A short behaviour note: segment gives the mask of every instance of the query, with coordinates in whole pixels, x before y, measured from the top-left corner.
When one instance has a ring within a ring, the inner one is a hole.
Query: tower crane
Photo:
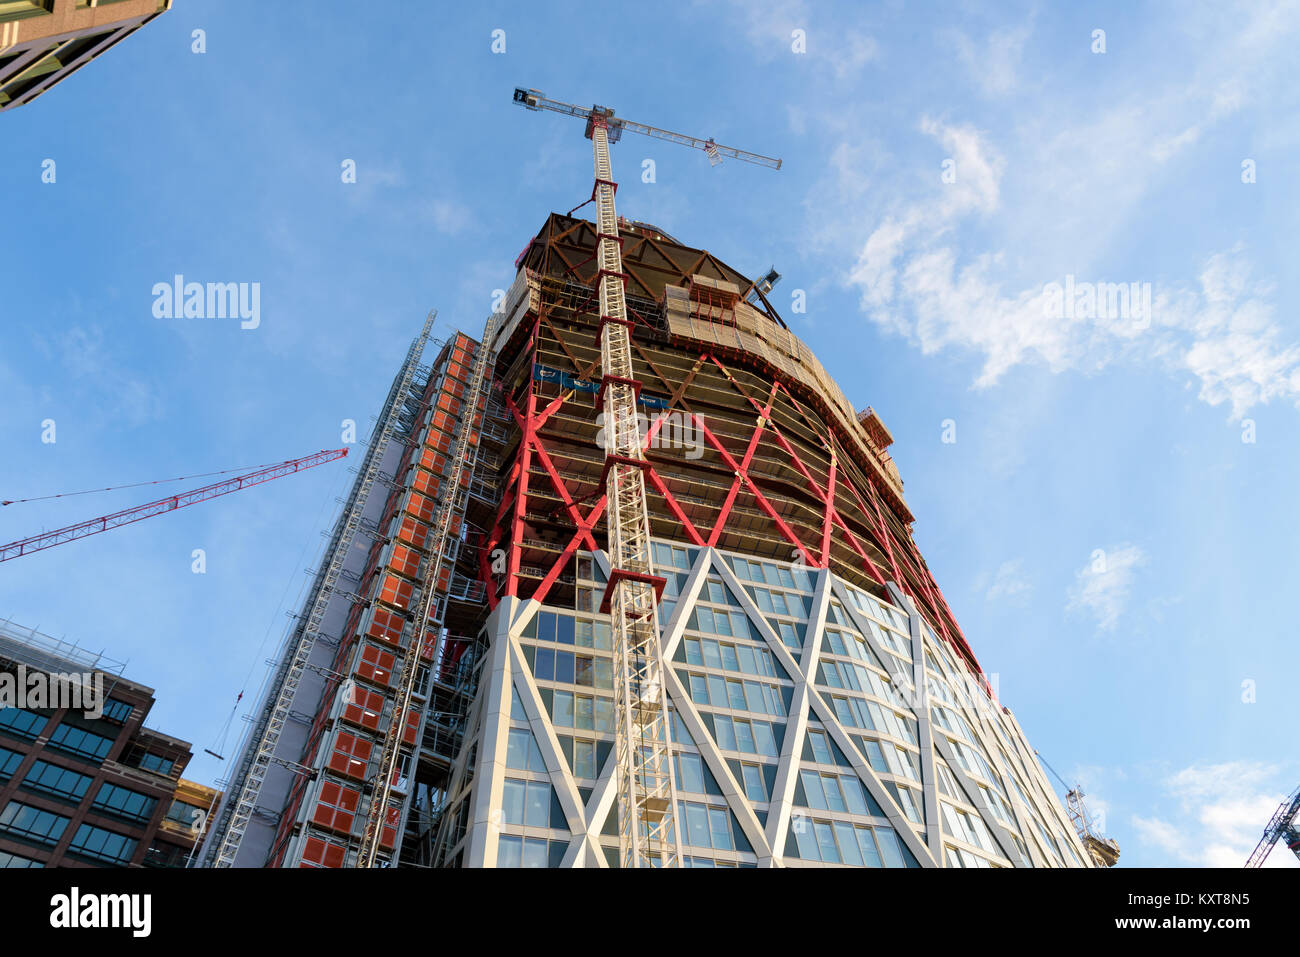
[[[1274,814],[1265,830],[1264,834],[1245,866],[1249,868],[1260,868],[1276,843],[1280,840],[1284,841],[1291,851],[1300,859],[1300,788],[1297,789],[1283,801]]]
[[[346,457],[349,449],[341,448],[316,453],[253,471],[200,488],[33,536],[0,546],[0,562],[9,560],[201,502]]]
[[[586,120],[585,136],[592,140],[595,183],[592,191],[597,211],[597,254],[603,411],[605,431],[608,552],[611,569],[600,611],[611,613],[614,653],[617,800],[621,866],[626,867],[674,867],[682,864],[680,833],[675,825],[677,803],[657,607],[666,580],[654,573],[643,469],[645,464],[636,406],[637,382],[634,375],[625,292],[627,274],[623,271],[609,145],[629,131],[703,150],[715,167],[724,156],[780,170],[781,160],[617,117],[613,109],[597,106],[586,108],[550,99],[537,90],[516,88],[512,101],[531,110],[546,110]]]
[[[1039,752],[1035,751],[1036,756],[1067,790],[1066,803],[1068,815],[1085,849],[1098,867],[1113,867],[1120,857],[1120,849],[1117,842],[1102,835],[1096,827],[1082,800],[1085,795],[1081,787],[1071,787],[1056,771]]]

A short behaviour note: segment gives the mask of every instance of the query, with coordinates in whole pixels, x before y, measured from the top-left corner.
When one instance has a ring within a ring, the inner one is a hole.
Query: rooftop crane
[[[197,489],[37,535],[0,546],[0,562],[9,560],[168,512],[321,465],[348,456],[348,448],[324,451],[263,468]]]
[[[1096,827],[1083,802],[1085,794],[1080,787],[1071,787],[1042,756],[1039,752],[1034,751],[1042,763],[1056,777],[1067,790],[1066,803],[1068,815],[1082,843],[1095,864],[1100,867],[1113,867],[1120,857],[1120,849],[1117,842],[1102,835]]]
[[[1282,840],[1296,856],[1300,859],[1300,788],[1297,789],[1283,801],[1274,814],[1265,830],[1264,834],[1245,866],[1249,868],[1260,868],[1278,840]]]
[[[603,411],[605,428],[607,519],[610,574],[600,611],[610,612],[613,636],[616,731],[615,745],[620,856],[623,867],[682,866],[680,834],[674,823],[677,805],[657,608],[666,580],[654,574],[643,470],[645,463],[636,408],[636,393],[640,387],[634,376],[621,249],[609,148],[626,130],[703,150],[715,167],[725,156],[779,170],[781,160],[615,117],[614,110],[599,106],[586,108],[549,99],[536,89],[516,89],[512,100],[531,110],[547,110],[586,120],[585,136],[592,140],[597,214],[597,252]]]

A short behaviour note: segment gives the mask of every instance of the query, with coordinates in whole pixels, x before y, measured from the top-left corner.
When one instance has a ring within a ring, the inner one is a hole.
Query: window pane
[[[516,780],[507,779],[504,783],[503,794],[503,814],[507,823],[514,824],[522,824],[524,820],[524,782]]]
[[[550,788],[548,784],[537,782],[527,782],[525,786],[525,810],[524,823],[529,826],[546,827],[549,819],[549,804]]]
[[[835,822],[834,827],[843,862],[855,866],[862,866],[863,862],[855,833],[856,829],[850,824],[843,822]]]
[[[808,805],[814,809],[825,810],[826,806],[820,775],[811,771],[801,771],[800,775]]]
[[[712,835],[712,846],[717,849],[723,849],[730,850],[734,847],[729,824],[729,813],[726,809],[716,808],[709,808],[709,816]]]

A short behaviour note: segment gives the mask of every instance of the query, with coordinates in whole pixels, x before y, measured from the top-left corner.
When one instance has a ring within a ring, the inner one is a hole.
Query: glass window
[[[611,699],[597,697],[594,701],[595,731],[615,731],[613,704]]]
[[[813,822],[805,816],[792,817],[791,828],[794,832],[800,858],[808,860],[821,860],[814,832]]]
[[[585,730],[594,730],[594,716],[593,699],[585,695],[577,695],[575,702],[575,728]]]
[[[727,707],[727,698],[725,685],[725,681],[721,676],[709,675],[707,679],[710,695],[710,699],[713,706],[718,707]]]
[[[699,640],[694,638],[686,638],[685,643],[686,663],[694,665],[703,665]]]
[[[810,771],[801,771],[800,776],[808,806],[816,809],[823,810],[827,808],[820,775]]]
[[[22,785],[24,789],[41,792],[78,803],[85,796],[94,778],[38,759],[33,765],[24,779]]]
[[[880,857],[871,828],[857,828],[856,831],[860,850],[866,866],[878,868],[884,866]]]
[[[749,707],[746,698],[745,689],[741,682],[733,680],[729,680],[726,682],[728,706],[734,710],[760,710]]]
[[[712,668],[721,668],[722,666],[719,647],[716,641],[706,639],[701,642],[704,666]]]
[[[5,708],[0,710],[0,730],[13,736],[28,739],[34,739],[38,737],[48,720],[48,716],[24,709],[16,708]]]
[[[536,651],[536,661],[534,667],[535,678],[539,680],[555,680],[555,658],[556,652],[550,648],[539,647]]]
[[[13,775],[21,764],[24,757],[21,753],[6,748],[0,747],[0,781],[6,781]]]
[[[716,737],[719,748],[733,751],[738,750],[732,722],[730,718],[718,715],[715,719]]]
[[[59,725],[49,739],[49,746],[95,761],[102,761],[112,749],[113,739],[99,735],[76,726],[64,723]],[[140,767],[145,766],[142,760]]]
[[[687,802],[684,806],[690,844],[699,847],[711,847],[707,810],[703,805]]]
[[[582,778],[593,778],[597,777],[596,758],[596,747],[593,741],[574,740],[574,776]]]
[[[681,753],[679,757],[678,771],[681,789],[685,791],[697,793],[706,793],[702,759],[699,754]]]
[[[508,734],[506,762],[506,767],[519,770],[546,771],[545,763],[531,732],[525,729],[510,729]]]
[[[765,721],[755,721],[753,725],[754,735],[757,746],[758,753],[768,756],[779,756],[779,750],[772,725]]]
[[[134,853],[138,841],[123,835],[91,825],[82,823],[67,850],[71,852],[90,857],[109,863],[126,863]]]
[[[716,808],[710,807],[708,811],[712,836],[712,848],[730,850],[735,848],[730,828],[729,811],[723,808]]]
[[[517,868],[521,866],[521,861],[523,838],[515,836],[501,835],[499,839],[497,866],[508,868]]]
[[[845,864],[857,866],[863,866],[863,861],[856,833],[857,829],[847,822],[834,822],[834,828],[841,856]]]
[[[737,745],[736,749],[742,752],[751,754],[756,753],[753,730],[749,721],[737,720],[733,722]]]
[[[132,706],[128,703],[112,698],[108,698],[103,707],[103,718],[116,723],[124,723],[129,717],[132,711]]]
[[[113,784],[105,782],[101,786],[92,806],[97,811],[135,821],[144,822],[149,820],[158,802],[156,798]]]
[[[898,839],[892,828],[878,827],[873,829],[878,839],[882,857],[887,867],[904,867],[905,863],[898,845]]]
[[[548,855],[548,841],[528,838],[523,840],[521,867],[526,868],[546,868]]]
[[[555,671],[555,681],[563,683],[574,683],[574,654],[567,652],[557,652],[556,656]]]
[[[709,705],[708,685],[704,675],[691,673],[689,677],[690,692],[692,701],[698,704]]]
[[[762,767],[745,763],[742,767],[742,776],[745,793],[747,798],[752,801],[764,802],[768,800]]]
[[[814,821],[814,828],[822,860],[826,862],[839,863],[840,858],[836,844],[832,827],[828,822]]]
[[[0,813],[0,831],[9,832],[40,843],[52,845],[57,844],[70,818],[11,800]]]
[[[574,695],[570,692],[556,691],[554,695],[553,716],[553,721],[556,726],[563,727],[572,727],[574,718]]]

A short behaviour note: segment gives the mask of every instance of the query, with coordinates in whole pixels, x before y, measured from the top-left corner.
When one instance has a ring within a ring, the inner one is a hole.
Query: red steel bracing
[[[774,384],[767,406],[760,410],[756,426],[752,434],[740,465],[717,518],[708,542],[709,547],[716,546],[743,480],[748,480],[747,472],[771,410],[771,406],[776,394],[776,388]]]

